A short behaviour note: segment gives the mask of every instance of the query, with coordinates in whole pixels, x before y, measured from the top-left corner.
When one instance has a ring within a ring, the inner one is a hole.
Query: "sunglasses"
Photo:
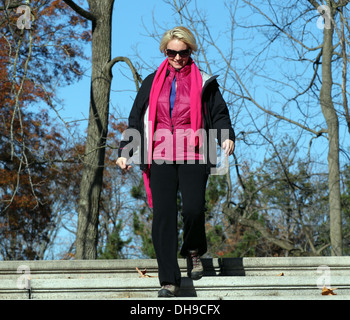
[[[170,49],[166,49],[165,51],[167,56],[171,58],[175,58],[177,55],[178,54],[179,54],[181,58],[187,58],[190,54],[190,49],[183,50],[179,51],[172,50]]]

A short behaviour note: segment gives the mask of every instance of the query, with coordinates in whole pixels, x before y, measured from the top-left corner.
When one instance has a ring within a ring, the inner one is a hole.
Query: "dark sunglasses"
[[[164,50],[166,51],[166,55],[171,58],[173,58],[177,56],[177,54],[179,54],[181,58],[187,58],[190,54],[190,49],[189,49],[178,51],[173,50],[169,49]]]

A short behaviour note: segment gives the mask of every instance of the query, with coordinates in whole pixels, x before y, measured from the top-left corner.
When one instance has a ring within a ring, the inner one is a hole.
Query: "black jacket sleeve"
[[[209,115],[211,123],[210,127],[217,130],[217,136],[219,145],[221,145],[224,140],[229,139],[235,142],[235,133],[232,127],[232,123],[231,122],[228,108],[225,102],[219,89],[219,85],[215,79],[210,85],[211,86],[209,91],[210,95],[208,103],[209,103]]]

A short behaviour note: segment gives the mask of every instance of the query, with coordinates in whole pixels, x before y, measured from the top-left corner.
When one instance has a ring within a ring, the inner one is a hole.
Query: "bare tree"
[[[83,53],[83,43],[87,40],[83,22],[64,2],[56,1],[26,0],[21,1],[1,0],[0,5],[0,58],[1,62],[0,73],[1,100],[0,117],[1,145],[0,168],[2,177],[7,176],[12,179],[1,179],[0,194],[1,235],[4,241],[1,241],[1,254],[4,259],[42,259],[47,254],[63,224],[65,206],[56,206],[62,201],[67,205],[67,200],[73,193],[70,187],[74,185],[73,178],[68,188],[63,179],[65,174],[64,162],[70,162],[67,141],[61,134],[64,130],[53,120],[47,110],[42,110],[42,106],[54,109],[57,102],[57,88],[73,82],[81,76],[81,62],[85,57]],[[68,189],[70,189],[70,196],[66,198]]]
[[[102,187],[106,142],[108,130],[109,101],[112,78],[112,69],[115,63],[122,61],[128,63],[134,75],[136,86],[138,86],[139,78],[129,59],[122,57],[117,57],[111,60],[111,41],[112,19],[113,7],[115,0],[88,0],[89,10],[84,9],[71,0],[64,0],[65,3],[82,16],[91,21],[92,25],[92,66],[90,100],[90,106],[87,138],[84,159],[84,165],[80,187],[80,195],[78,213],[78,223],[76,245],[76,259],[96,259],[97,255],[97,248],[100,198]]]
[[[333,86],[332,63],[335,52],[334,47],[334,23],[337,10],[346,5],[349,1],[330,1],[326,1],[328,10],[328,14],[324,19],[329,19],[333,22],[324,28],[322,52],[322,81],[320,93],[320,101],[322,112],[327,123],[329,144],[328,154],[329,178],[329,197],[330,219],[330,235],[333,254],[338,256],[343,254],[342,220],[340,196],[341,196],[340,187],[339,145],[339,121],[337,113],[333,103]],[[314,6],[316,10],[320,7],[320,3],[310,0],[309,2]],[[345,48],[345,43],[341,46]],[[347,58],[345,55],[345,65]]]
[[[291,17],[282,24],[265,14],[257,4],[244,0],[245,3],[259,12],[270,24],[271,28],[275,29],[277,36],[281,35],[289,39],[293,46],[301,48],[307,52],[316,52],[317,54],[312,63],[315,65],[321,65],[321,87],[319,91],[319,100],[322,112],[327,128],[318,132],[314,131],[316,138],[326,132],[328,141],[328,172],[329,194],[330,234],[332,254],[341,256],[343,251],[342,220],[340,196],[340,163],[339,158],[340,154],[339,139],[339,118],[343,117],[335,108],[333,100],[336,99],[337,91],[333,78],[335,73],[335,65],[339,61],[338,56],[343,60],[343,69],[342,80],[343,78],[342,93],[345,119],[348,119],[349,115],[347,104],[346,79],[346,66],[349,57],[346,54],[346,46],[349,45],[345,42],[344,31],[344,25],[345,21],[344,17],[341,13],[344,7],[348,5],[349,1],[326,1],[326,7],[319,2],[312,0],[308,1],[313,7],[307,6],[308,2],[304,4],[304,8],[299,11],[301,15],[305,15],[313,9],[323,14],[324,21],[323,36],[323,41],[321,45],[313,48],[304,43],[303,37],[297,38],[292,32],[290,27],[298,17]],[[315,72],[308,87],[303,92],[298,94],[295,98],[317,87],[318,67],[315,67]],[[274,8],[278,9],[278,5],[269,0],[269,5]],[[301,122],[295,124],[295,125],[306,128]],[[338,44],[334,44],[336,37],[338,32]],[[340,55],[337,51],[337,46],[341,48]],[[339,24],[336,15],[340,15]],[[283,9],[287,10],[287,2]],[[308,124],[308,118],[304,123]],[[340,29],[337,24],[342,26]],[[342,34],[339,33],[341,28]],[[337,33],[334,32],[338,29]]]
[[[340,154],[345,151],[345,146],[340,146],[339,133],[342,122],[349,130],[349,112],[347,104],[347,65],[349,58],[347,53],[349,45],[348,36],[350,29],[347,21],[349,1],[327,1],[325,6],[316,1],[288,2],[272,1],[225,1],[229,20],[227,31],[221,29],[219,34],[213,34],[204,12],[197,1],[167,0],[174,12],[178,14],[179,22],[191,28],[199,40],[200,52],[196,58],[199,64],[211,73],[219,72],[224,76],[220,83],[233,115],[233,123],[237,124],[236,130],[240,128],[240,123],[250,121],[249,126],[242,127],[237,133],[237,139],[248,147],[266,145],[265,149],[276,145],[280,136],[285,134],[285,128],[301,137],[299,146],[306,151],[303,156],[311,161],[315,144],[322,145],[321,140],[326,141],[328,146],[328,169],[330,234],[331,244],[324,243],[321,248],[330,247],[333,255],[342,255],[342,219],[340,197]],[[229,215],[234,216],[241,224],[258,230],[265,238],[288,251],[299,250],[287,239],[277,238],[257,220],[246,219],[250,215],[243,214],[239,205],[233,207],[232,197],[234,196],[230,178],[227,174],[228,188],[228,200],[223,210]],[[244,51],[242,47],[240,56],[244,56],[244,61],[236,55],[240,45],[250,48]],[[239,160],[235,154],[235,170],[239,179]],[[245,199],[245,209],[254,197]],[[269,101],[265,102],[262,95],[269,94]],[[322,250],[314,248],[313,254],[320,254]],[[274,131],[269,140],[266,133]],[[306,234],[309,226],[304,227]],[[316,153],[313,158],[319,160]],[[236,154],[240,147],[238,142]]]

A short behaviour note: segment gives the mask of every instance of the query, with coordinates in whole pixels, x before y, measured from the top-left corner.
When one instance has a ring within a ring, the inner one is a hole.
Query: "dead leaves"
[[[332,292],[337,289],[335,288],[327,288],[324,286],[322,290],[322,295],[336,295],[336,293]]]
[[[322,294],[323,296],[334,295],[338,295],[333,291],[336,290],[338,289],[336,288],[328,288],[324,285],[322,289],[321,295]],[[136,269],[140,276],[138,277],[143,278],[149,278],[158,277],[156,276],[152,276],[145,273],[147,273],[147,269],[144,269],[142,272],[137,266]],[[282,272],[276,275],[276,276],[280,277],[284,277],[286,275]]]
[[[333,291],[336,290],[338,289],[336,288],[328,288],[324,285],[322,289],[322,290],[321,294],[325,296],[328,295],[338,295]],[[276,275],[279,277],[285,276],[286,275],[282,272]]]
[[[136,269],[139,274],[140,274],[140,278],[149,278],[158,277],[156,276],[152,276],[145,274],[147,273],[147,269],[145,269],[142,271],[141,272],[137,266]]]

